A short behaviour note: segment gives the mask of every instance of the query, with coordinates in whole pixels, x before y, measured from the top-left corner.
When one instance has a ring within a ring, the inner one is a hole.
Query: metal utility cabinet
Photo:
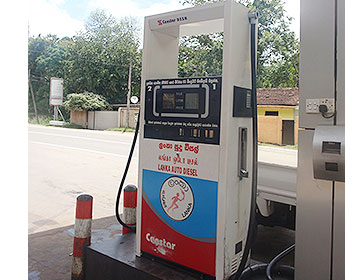
[[[331,279],[335,280],[344,279],[344,230],[345,222],[344,203],[345,185],[344,162],[345,146],[344,142],[345,112],[344,100],[345,96],[344,81],[344,0],[301,0],[301,41],[300,64],[300,126],[298,147],[297,192],[295,275],[296,280],[314,279],[319,280]]]

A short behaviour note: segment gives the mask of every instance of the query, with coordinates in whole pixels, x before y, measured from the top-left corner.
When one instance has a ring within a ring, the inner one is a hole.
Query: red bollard
[[[136,223],[136,217],[137,197],[137,187],[133,185],[127,185],[124,189],[123,211],[123,220],[125,224],[130,225],[135,225]],[[124,235],[131,231],[130,230],[124,227],[123,228],[122,234]]]
[[[92,216],[93,196],[84,194],[77,197],[76,212],[76,217],[74,229],[74,239],[73,252],[72,273],[71,280],[77,280],[84,279],[84,252],[86,246],[90,245],[91,237]]]

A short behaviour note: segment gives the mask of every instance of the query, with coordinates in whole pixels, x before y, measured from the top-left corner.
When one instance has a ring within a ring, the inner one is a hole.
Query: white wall
[[[97,129],[102,130],[110,128],[117,128],[118,126],[118,112],[116,111],[89,111],[88,114],[88,129]]]

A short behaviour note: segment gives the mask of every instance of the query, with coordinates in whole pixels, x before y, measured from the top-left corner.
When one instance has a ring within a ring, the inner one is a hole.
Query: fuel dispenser
[[[151,16],[145,18],[142,76],[139,148],[139,169],[136,240],[136,256],[157,257],[220,279],[227,279],[238,271],[243,269],[248,259],[248,234],[252,210],[255,205],[256,168],[255,121],[256,110],[255,91],[255,64],[257,15],[239,3],[228,1]],[[177,78],[179,37],[214,32],[224,32],[223,62],[222,77],[209,77]]]

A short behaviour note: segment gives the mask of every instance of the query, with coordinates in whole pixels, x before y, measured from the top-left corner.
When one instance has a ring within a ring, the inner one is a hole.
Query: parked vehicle
[[[258,182],[257,201],[257,223],[267,226],[280,226],[295,230],[296,203],[297,157],[297,150],[278,147],[264,146],[260,145],[259,148]]]

